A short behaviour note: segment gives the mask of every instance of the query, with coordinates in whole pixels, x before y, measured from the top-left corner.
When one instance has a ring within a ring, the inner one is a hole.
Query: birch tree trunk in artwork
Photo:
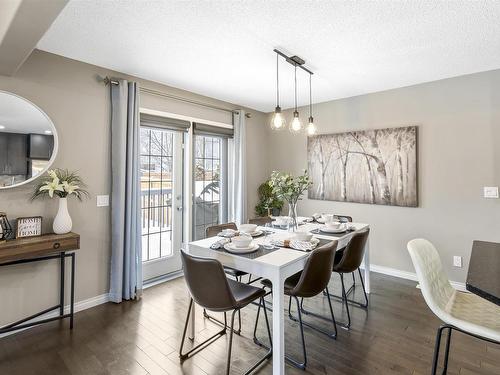
[[[341,200],[346,201],[347,199],[347,167],[349,151],[349,145],[346,146],[346,151],[345,149],[343,154],[342,151],[338,137],[336,137],[337,149],[338,147],[341,162],[342,162],[341,186]]]
[[[375,130],[370,138],[371,144],[373,148],[374,152],[373,159],[376,162],[377,166],[376,170],[380,188],[380,197],[383,204],[391,204],[391,196],[387,180],[387,173],[385,165],[379,146],[377,139],[378,134],[378,130]]]
[[[404,183],[403,179],[404,173],[403,175],[402,154],[402,146],[401,148],[402,140],[402,135],[398,133],[397,140],[397,164],[398,172],[397,189],[397,193],[396,198],[397,204],[402,204],[404,199]]]
[[[319,157],[321,172],[321,176],[319,192],[321,201],[322,200],[324,200],[324,188],[325,180],[324,182],[325,176],[325,164],[322,144],[320,138],[318,138],[319,148]]]
[[[361,155],[365,157],[364,158],[366,162],[368,173],[369,188],[370,194],[370,203],[374,204],[375,202],[375,185],[372,168],[371,167],[370,158],[365,149],[363,145],[355,133],[351,132],[350,134],[351,136],[361,149],[362,151]]]
[[[364,155],[366,162],[368,170],[369,183],[370,197],[370,203],[375,203],[375,191],[373,178],[373,174],[371,166],[369,157],[366,155]]]

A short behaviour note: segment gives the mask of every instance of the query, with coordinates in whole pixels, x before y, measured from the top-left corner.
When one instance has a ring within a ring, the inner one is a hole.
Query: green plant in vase
[[[289,207],[289,215],[292,221],[292,227],[295,231],[297,228],[297,204],[303,194],[312,184],[312,182],[306,170],[304,170],[303,174],[295,177],[289,173],[274,171],[272,172],[269,184],[272,188],[273,193],[280,199],[287,202]]]
[[[264,217],[262,216],[277,215],[273,212],[277,211],[279,212],[282,208],[284,202],[275,195],[272,188],[269,183],[269,180],[261,184],[258,189],[259,202],[255,208],[255,213],[259,216]]]

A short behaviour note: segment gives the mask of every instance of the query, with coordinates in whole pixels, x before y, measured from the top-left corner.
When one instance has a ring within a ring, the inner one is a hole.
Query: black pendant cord
[[[297,66],[295,63],[295,79],[294,77],[295,81],[295,112],[297,112]]]
[[[309,77],[310,89],[310,103],[309,107],[310,111],[310,117],[311,119],[313,115],[312,112],[312,76],[311,73]]]
[[[279,70],[279,56],[276,52],[276,81],[277,85],[276,86],[277,90],[276,95],[276,99],[277,107],[279,107]]]

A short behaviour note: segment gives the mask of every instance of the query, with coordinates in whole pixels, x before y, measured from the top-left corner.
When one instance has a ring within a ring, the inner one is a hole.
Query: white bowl
[[[257,227],[257,225],[255,224],[243,224],[239,226],[239,231],[245,233],[252,233],[256,231]]]
[[[310,233],[303,231],[299,231],[295,233],[295,238],[300,241],[309,241],[312,239],[313,235]]]
[[[252,238],[247,236],[236,236],[232,238],[231,241],[236,247],[240,248],[244,248],[249,246],[252,241]]]
[[[322,219],[323,219],[325,223],[333,222],[335,217],[333,214],[322,214]]]
[[[343,224],[338,221],[333,221],[329,222],[325,222],[326,227],[330,229],[339,229],[342,225]]]

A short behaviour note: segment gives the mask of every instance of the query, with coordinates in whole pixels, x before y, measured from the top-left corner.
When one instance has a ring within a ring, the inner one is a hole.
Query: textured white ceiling
[[[273,111],[275,104],[275,56],[272,50],[275,46],[305,59],[307,66],[314,70],[313,87],[314,102],[320,102],[476,72],[500,68],[500,1],[259,1],[189,1],[73,0],[66,7],[40,42],[37,48],[68,57],[264,111]],[[282,60],[282,107],[293,107],[293,67]],[[299,72],[299,104],[308,103],[308,75]]]

